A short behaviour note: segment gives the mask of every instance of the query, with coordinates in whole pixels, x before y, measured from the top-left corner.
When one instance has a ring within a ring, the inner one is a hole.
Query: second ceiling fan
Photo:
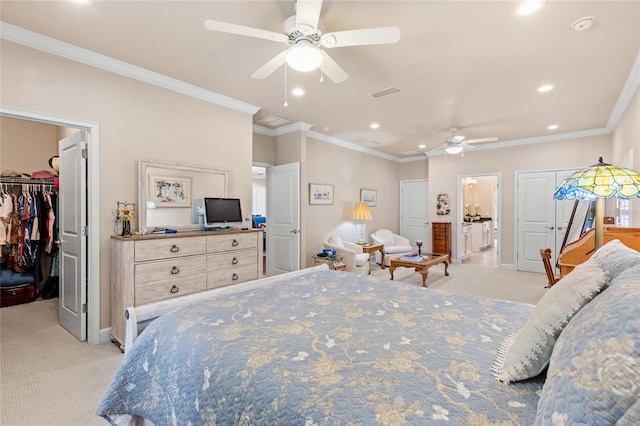
[[[394,26],[323,33],[319,19],[323,1],[315,0],[299,0],[295,2],[296,14],[284,21],[284,33],[278,33],[266,30],[211,20],[205,21],[205,29],[264,39],[283,43],[288,46],[285,50],[277,55],[251,75],[253,79],[264,79],[286,63],[293,68],[299,71],[311,71],[318,68],[335,83],[340,83],[348,79],[348,74],[321,48],[331,48],[364,45],[391,44],[396,43],[400,37],[400,29]]]

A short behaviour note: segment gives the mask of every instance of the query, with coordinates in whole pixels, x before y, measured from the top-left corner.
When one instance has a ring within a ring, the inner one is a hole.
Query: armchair
[[[389,266],[391,259],[400,257],[403,255],[412,253],[413,249],[410,244],[410,240],[397,234],[392,233],[389,229],[381,229],[370,235],[375,244],[383,244],[384,256],[384,263],[381,267]],[[379,263],[380,259],[378,254],[376,254],[376,262]]]
[[[343,241],[340,236],[331,235],[328,239],[324,240],[323,243],[325,248],[332,248],[336,250],[336,255],[344,257],[343,262],[345,263],[347,271],[359,273],[363,275],[369,274],[370,270],[369,260],[371,256],[367,253],[363,253],[362,247],[354,243]]]

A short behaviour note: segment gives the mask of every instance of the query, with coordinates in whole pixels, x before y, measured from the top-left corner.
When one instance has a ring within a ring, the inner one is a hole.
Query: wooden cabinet
[[[447,254],[449,257],[449,262],[451,262],[451,222],[432,222],[432,253]]]
[[[262,230],[216,232],[210,231],[192,231],[173,234],[154,234],[139,236],[123,237],[113,236],[111,241],[111,338],[122,346],[125,340],[125,320],[124,313],[127,307],[133,307],[178,297],[215,288],[257,279],[262,266]]]

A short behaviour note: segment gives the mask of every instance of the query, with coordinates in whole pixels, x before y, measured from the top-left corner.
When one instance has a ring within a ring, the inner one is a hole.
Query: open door
[[[299,163],[267,167],[267,275],[272,276],[300,269],[300,202]]]
[[[86,246],[87,242],[85,233],[86,225],[86,160],[83,154],[85,146],[85,131],[80,131],[60,141],[59,150],[59,158],[60,168],[59,173],[60,183],[59,206],[60,211],[59,224],[59,237],[60,241],[59,256],[60,269],[59,288],[59,323],[81,341],[87,340],[86,317],[87,296],[86,285]]]

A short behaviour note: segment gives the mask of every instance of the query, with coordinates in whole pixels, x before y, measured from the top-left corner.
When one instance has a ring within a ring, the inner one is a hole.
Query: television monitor
[[[234,198],[215,198],[205,197],[204,200],[205,225],[217,229],[229,229],[234,225],[242,225],[242,217],[240,199]]]

